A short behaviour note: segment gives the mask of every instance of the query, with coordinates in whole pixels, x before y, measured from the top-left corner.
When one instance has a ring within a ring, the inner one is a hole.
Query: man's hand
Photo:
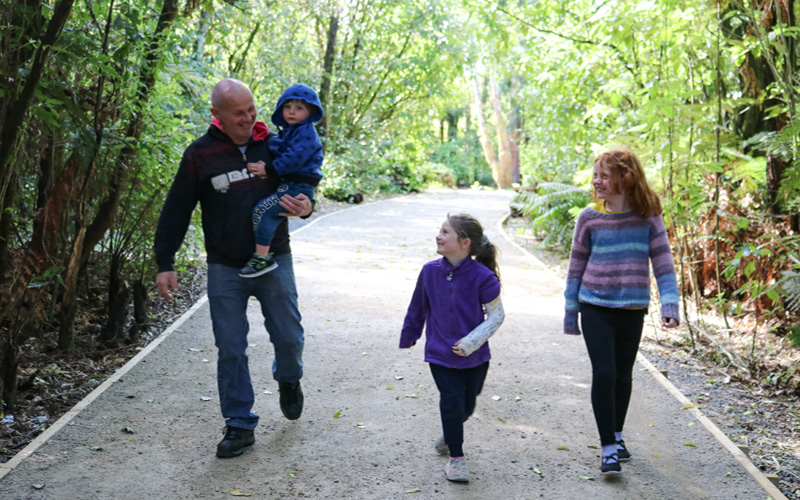
[[[280,198],[279,204],[285,211],[285,212],[278,214],[285,217],[296,216],[303,217],[311,214],[313,207],[310,199],[304,194],[300,193],[295,198],[289,195],[285,195]]]
[[[161,296],[172,301],[173,297],[169,290],[176,291],[178,286],[176,275],[174,271],[166,271],[164,272],[158,273],[156,280],[158,291]]]

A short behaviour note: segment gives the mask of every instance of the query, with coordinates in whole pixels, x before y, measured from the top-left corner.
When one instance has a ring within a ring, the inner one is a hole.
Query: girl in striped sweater
[[[610,151],[602,154],[595,160],[592,181],[595,206],[584,209],[579,215],[575,230],[567,278],[564,333],[579,335],[578,316],[592,366],[591,400],[603,451],[601,470],[604,474],[621,472],[620,462],[629,460],[631,456],[621,437],[632,388],[632,372],[642,332],[644,317],[650,302],[650,261],[655,275],[661,301],[661,316],[663,327],[673,328],[679,325],[678,299],[679,295],[673,262],[659,198],[648,184],[640,161],[633,153],[625,151]]]

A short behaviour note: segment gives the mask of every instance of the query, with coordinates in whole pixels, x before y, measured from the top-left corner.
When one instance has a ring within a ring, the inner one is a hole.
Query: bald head
[[[252,99],[253,97],[252,93],[247,85],[243,82],[237,79],[230,78],[226,78],[219,81],[213,88],[211,96],[211,102],[212,108],[217,108],[224,107],[226,101],[232,97],[235,97],[243,95],[248,96]]]
[[[215,85],[212,91],[211,98],[212,103],[211,112],[219,121],[219,128],[231,139],[237,144],[246,144],[251,137],[256,118],[257,111],[254,102],[253,94],[247,86],[239,80],[227,78],[222,80]]]

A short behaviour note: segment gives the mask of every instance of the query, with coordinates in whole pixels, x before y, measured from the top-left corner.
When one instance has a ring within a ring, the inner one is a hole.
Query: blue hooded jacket
[[[321,170],[323,160],[322,145],[313,123],[320,120],[324,116],[318,94],[306,84],[295,84],[285,90],[278,101],[272,116],[272,122],[280,128],[279,136],[271,138],[268,145],[273,157],[272,165],[282,180],[297,182],[302,182],[316,186],[323,176]],[[297,100],[302,101],[315,107],[307,119],[301,122],[291,125],[284,121],[282,107],[288,100]]]

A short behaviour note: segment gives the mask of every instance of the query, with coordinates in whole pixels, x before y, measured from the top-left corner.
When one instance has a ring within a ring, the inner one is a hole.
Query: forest
[[[433,186],[457,187],[486,186],[519,191],[511,207],[552,252],[568,252],[576,214],[591,202],[590,175],[593,158],[608,147],[627,147],[638,154],[664,203],[687,321],[686,343],[719,345],[715,355],[777,391],[798,395],[796,351],[800,346],[800,121],[797,116],[800,94],[798,3],[793,0],[689,1],[681,0],[370,0],[55,0],[51,2],[5,0],[0,8],[0,319],[1,415],[18,405],[20,382],[32,378],[30,362],[43,352],[68,357],[79,351],[146,342],[155,333],[149,328],[155,269],[151,247],[158,214],[184,149],[209,126],[210,89],[221,77],[241,78],[254,92],[261,120],[267,121],[282,89],[299,81],[317,88],[326,116],[317,126],[325,146],[325,178],[318,191],[320,198],[355,203],[371,196],[411,193]],[[197,231],[184,244],[182,267],[196,262],[203,243]],[[764,338],[784,357],[765,360]]]

